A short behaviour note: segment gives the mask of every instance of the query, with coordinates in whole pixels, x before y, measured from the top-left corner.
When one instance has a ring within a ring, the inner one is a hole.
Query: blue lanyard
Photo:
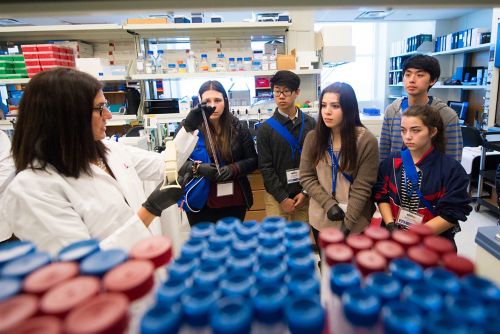
[[[338,159],[335,155],[333,151],[333,146],[331,143],[328,150],[331,158],[332,164],[332,194],[335,195],[336,191],[336,187],[337,177],[339,166]]]

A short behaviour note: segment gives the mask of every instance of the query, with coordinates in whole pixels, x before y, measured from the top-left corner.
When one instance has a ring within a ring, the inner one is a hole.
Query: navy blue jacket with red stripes
[[[454,234],[461,230],[457,221],[465,221],[472,209],[469,204],[471,200],[467,190],[469,180],[465,170],[459,162],[431,148],[415,165],[422,172],[420,189],[424,198],[430,203],[436,215],[457,226],[442,233],[443,237],[453,239]],[[404,169],[400,153],[395,153],[392,157],[382,161],[379,167],[378,178],[373,190],[374,201],[378,203],[385,202],[390,204],[394,218],[397,218],[401,202],[398,194],[401,193],[402,178]],[[435,217],[420,200],[418,213],[424,216],[423,221],[424,223]]]

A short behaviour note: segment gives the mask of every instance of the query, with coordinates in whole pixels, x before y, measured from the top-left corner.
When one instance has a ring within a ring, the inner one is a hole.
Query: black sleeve
[[[379,203],[390,203],[390,197],[389,188],[391,181],[392,165],[392,158],[386,158],[380,163],[378,171],[377,181],[373,187],[372,196],[374,202]]]
[[[245,175],[254,171],[257,167],[258,160],[257,155],[255,148],[254,142],[251,135],[249,130],[242,127],[238,128],[239,134],[238,138],[241,142],[241,146],[243,150],[243,158],[238,161],[235,161],[235,163],[238,167],[239,175]]]
[[[466,221],[467,217],[472,209],[470,205],[471,200],[467,190],[467,188],[469,181],[467,174],[459,162],[452,160],[453,166],[448,170],[444,171],[444,181],[443,188],[444,195],[437,201],[436,208],[436,213],[444,219],[451,223],[457,224],[460,221]]]

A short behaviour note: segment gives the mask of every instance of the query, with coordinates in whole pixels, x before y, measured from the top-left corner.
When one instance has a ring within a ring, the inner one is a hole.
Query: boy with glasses
[[[292,71],[280,70],[270,80],[273,94],[277,107],[272,117],[262,124],[259,128],[257,136],[257,144],[259,167],[263,177],[266,190],[266,216],[281,216],[291,221],[296,220],[308,222],[308,215],[307,196],[299,182],[299,175],[298,171],[303,143],[307,133],[315,127],[315,120],[310,116],[305,114],[295,105],[295,101],[299,94],[300,78]]]

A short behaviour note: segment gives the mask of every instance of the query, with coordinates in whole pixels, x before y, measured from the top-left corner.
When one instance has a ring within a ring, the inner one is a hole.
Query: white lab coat
[[[56,169],[49,165],[46,171],[27,169],[19,173],[7,188],[0,209],[0,221],[7,222],[13,233],[20,239],[33,241],[38,249],[55,254],[65,245],[82,239],[95,238],[101,240],[101,248],[119,247],[127,250],[138,241],[155,234],[145,226],[136,214],[146,198],[142,184],[142,180],[154,180],[159,183],[163,178],[164,168],[163,156],[157,153],[144,150],[110,141],[102,141],[110,149],[107,156],[108,164],[115,177],[115,179],[96,166],[92,165],[92,177],[84,173],[77,179],[59,174]],[[187,159],[196,144],[198,137],[194,134],[186,133],[183,128],[175,140],[179,166]]]
[[[8,137],[4,132],[0,130],[0,202],[2,201],[3,193],[7,187],[9,183],[13,178],[15,174],[15,168],[14,163],[12,159],[10,150],[12,146]],[[0,241],[7,239],[11,236],[10,229],[6,223],[0,220]]]

